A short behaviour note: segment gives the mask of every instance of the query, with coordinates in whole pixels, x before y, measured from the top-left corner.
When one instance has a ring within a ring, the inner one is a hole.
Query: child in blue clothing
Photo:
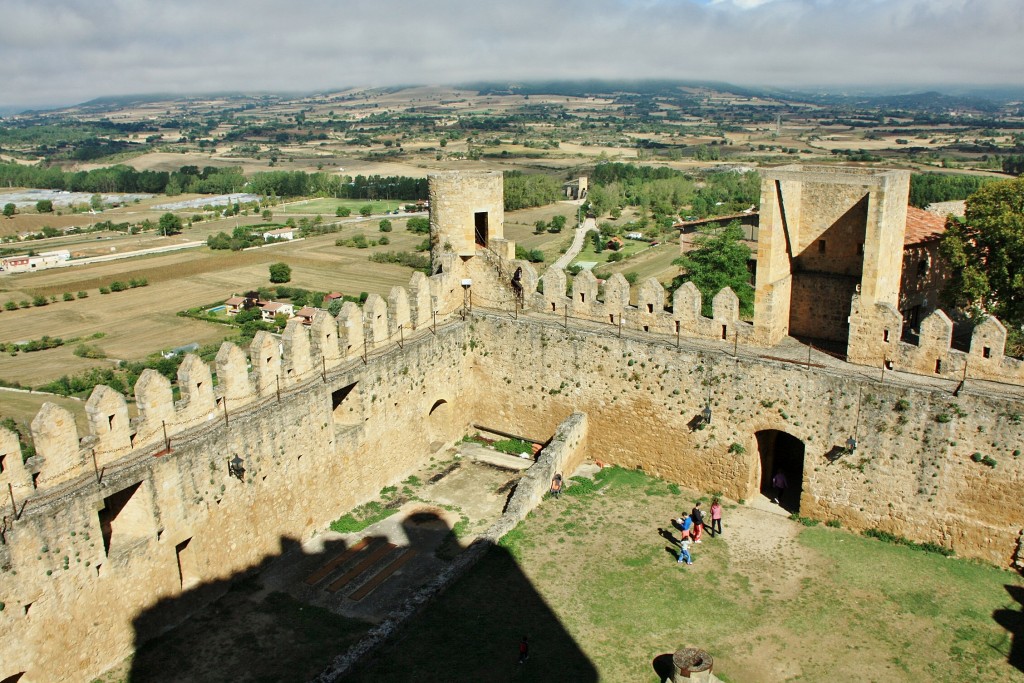
[[[685,562],[688,566],[693,564],[689,551],[689,549],[691,542],[688,538],[684,538],[681,543],[679,555],[677,563],[682,563]]]

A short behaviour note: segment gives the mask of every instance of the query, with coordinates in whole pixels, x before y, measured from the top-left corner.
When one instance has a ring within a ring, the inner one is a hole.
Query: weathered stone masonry
[[[300,540],[414,470],[428,454],[462,436],[474,421],[544,438],[578,411],[588,419],[568,435],[571,455],[534,473],[539,482],[584,456],[645,470],[694,489],[743,499],[758,491],[762,464],[756,436],[763,429],[791,435],[804,444],[799,513],[858,529],[876,527],[1007,566],[1013,560],[1024,521],[1024,404],[1018,391],[992,395],[980,384],[957,396],[922,382],[881,382],[852,366],[807,368],[757,355],[765,328],[740,321],[736,296],[727,289],[716,295],[711,319],[700,315],[700,294],[690,285],[679,289],[667,309],[664,289],[654,279],[641,284],[635,306],[621,275],[599,287],[591,274],[581,272],[567,292],[564,272],[545,272],[541,294],[531,265],[507,260],[515,246],[500,237],[500,203],[493,205],[494,177],[482,180],[480,199],[452,203],[450,211],[488,212],[488,249],[465,246],[435,254],[439,275],[414,275],[409,287],[369,298],[363,308],[347,303],[336,319],[319,313],[309,329],[291,323],[281,338],[258,334],[247,351],[225,343],[216,359],[216,387],[209,367],[196,357],[186,358],[178,375],[183,399],[175,403],[167,378],[146,372],[134,388],[139,415],[130,421],[124,396],[98,386],[87,404],[89,434],[80,439],[70,413],[46,404],[31,426],[39,456],[23,465],[16,436],[0,428],[0,492],[13,494],[15,505],[0,514],[0,679],[25,671],[22,682],[88,679],[119,661],[150,634],[134,629],[134,619],[162,599],[190,595],[203,602],[202,585],[229,578],[278,554],[283,539]],[[1005,332],[995,319],[978,326],[970,355],[949,348],[947,318],[939,311],[924,321],[917,346],[891,340],[896,366],[949,379],[959,360],[971,360],[971,376],[1017,380],[1020,363],[1001,356]],[[874,302],[868,317],[853,298],[851,349],[875,350],[892,304]],[[455,217],[431,227],[436,236],[475,231],[478,225]],[[506,277],[519,264],[525,296],[517,307]],[[237,455],[244,463],[243,481],[228,473],[228,460]],[[470,294],[486,311],[461,315]],[[708,403],[714,416],[708,426],[698,417]],[[842,450],[852,435],[857,449]]]

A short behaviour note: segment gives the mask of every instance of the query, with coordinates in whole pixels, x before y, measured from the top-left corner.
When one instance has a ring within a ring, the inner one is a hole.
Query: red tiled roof
[[[295,313],[296,317],[305,317],[312,318],[319,309],[313,307],[305,306]]]
[[[907,213],[904,246],[922,243],[938,239],[945,231],[945,218],[918,208],[907,206]]]
[[[245,303],[246,300],[245,297],[239,297],[235,296],[230,298],[224,303],[229,306],[237,306]]]

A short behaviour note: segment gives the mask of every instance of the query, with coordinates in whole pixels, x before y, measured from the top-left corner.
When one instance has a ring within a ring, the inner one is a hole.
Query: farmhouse
[[[272,239],[294,240],[294,228],[288,227],[285,227],[267,231],[262,234],[265,241]]]
[[[277,314],[282,314],[291,317],[294,315],[294,307],[291,303],[269,301],[265,302],[259,302],[261,313],[261,317],[264,321],[273,322]]]
[[[71,257],[70,251],[66,250],[55,250],[57,251],[42,252],[37,255],[15,256],[0,259],[0,271],[5,271],[13,273],[40,270],[61,265],[68,261]]]

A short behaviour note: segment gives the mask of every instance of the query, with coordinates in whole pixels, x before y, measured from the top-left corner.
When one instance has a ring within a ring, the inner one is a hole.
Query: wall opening
[[[108,555],[127,545],[131,545],[145,539],[152,531],[152,520],[146,505],[145,496],[139,493],[142,486],[142,481],[104,498],[104,506],[98,513],[105,551]]]
[[[760,471],[760,492],[771,500],[777,499],[780,506],[791,513],[798,513],[802,489],[805,447],[803,442],[790,434],[777,430],[764,430],[755,433],[758,446]],[[781,472],[786,483],[780,496],[773,482],[775,475]]]
[[[332,404],[332,411],[335,423],[351,423],[355,421],[357,416],[356,412],[357,402],[351,395],[358,383],[355,382],[332,392],[331,396]]]
[[[194,550],[189,548],[192,539],[190,537],[175,546],[180,584],[183,590],[200,581],[195,566],[195,555]]]
[[[5,468],[5,464],[6,454],[0,454],[0,473],[3,473]]]
[[[986,346],[982,351],[983,358],[991,358],[991,348]],[[0,456],[0,465],[2,465],[2,456]],[[2,466],[0,466],[0,472],[2,472]]]
[[[488,212],[475,212],[474,217],[475,241],[477,245],[484,247],[488,246]]]

